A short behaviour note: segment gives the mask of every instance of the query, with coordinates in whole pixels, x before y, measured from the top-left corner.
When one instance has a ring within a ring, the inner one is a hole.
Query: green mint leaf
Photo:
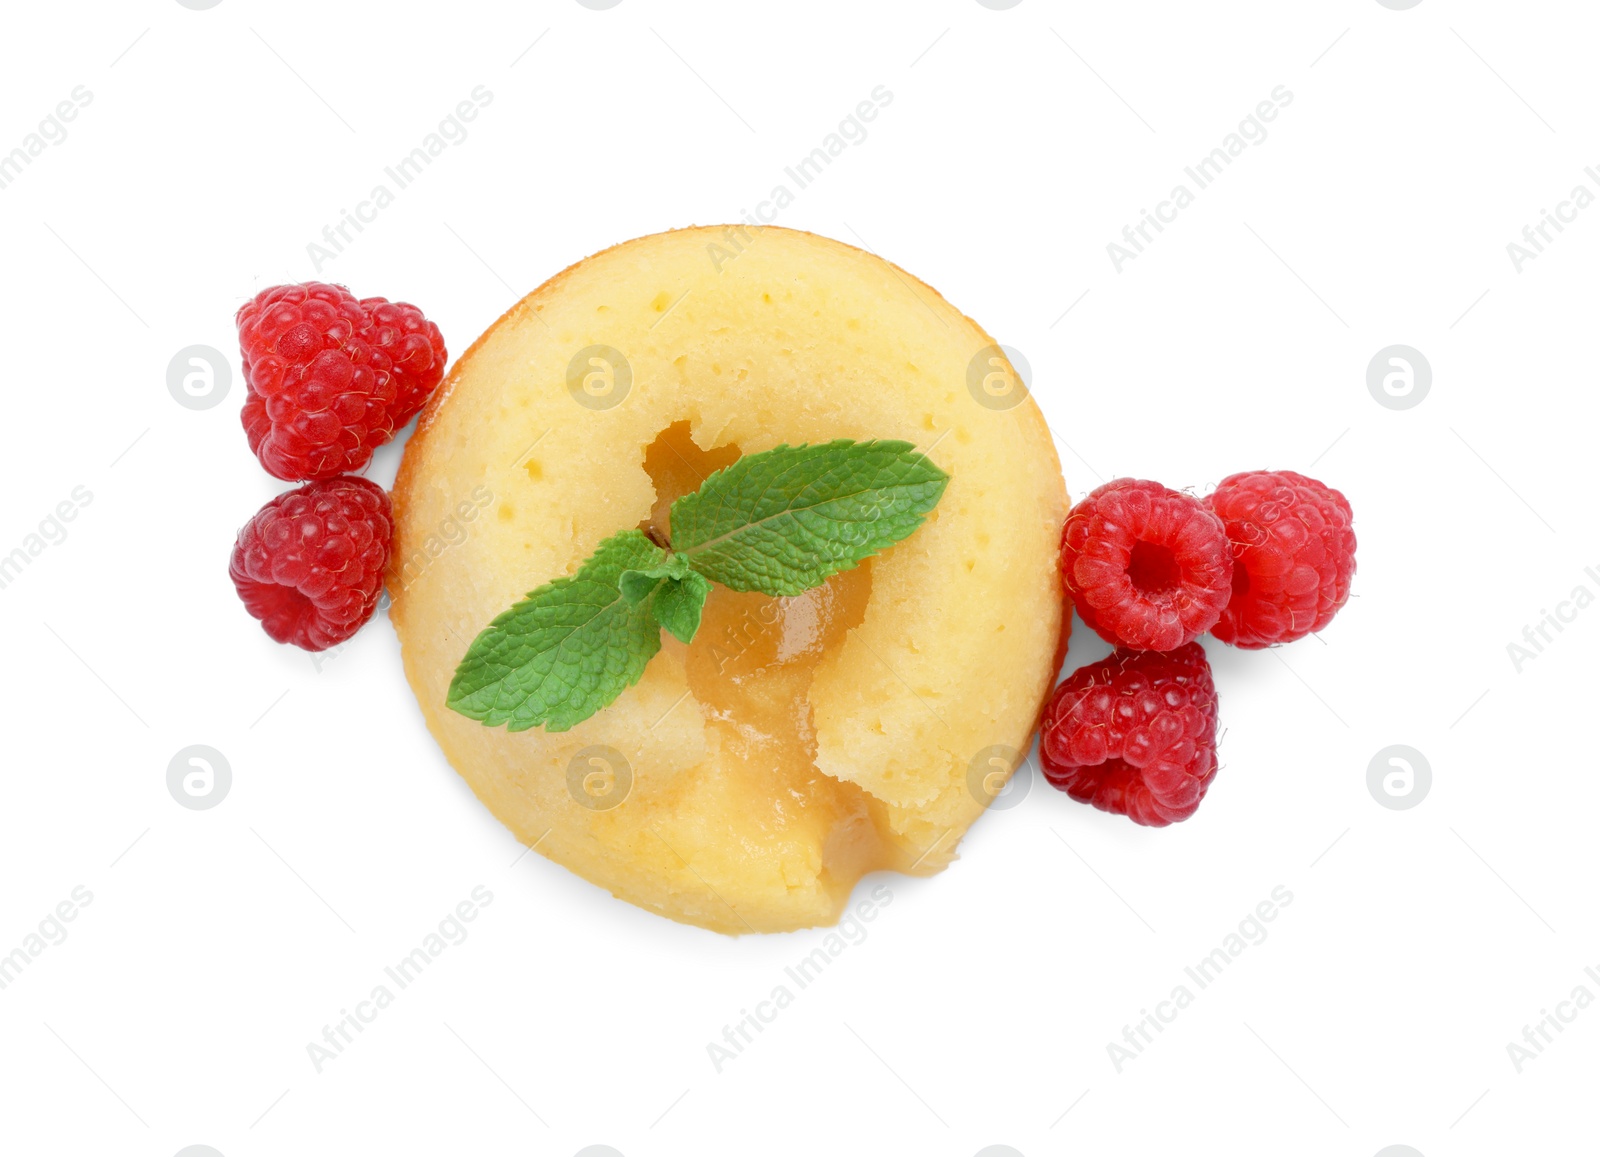
[[[653,604],[656,621],[682,643],[687,644],[692,641],[700,625],[703,606],[712,588],[710,581],[690,570],[682,579],[671,578],[664,580],[662,587],[656,592]]]
[[[687,560],[678,555],[668,555],[663,561],[647,569],[624,571],[619,579],[619,588],[632,606],[644,601],[663,579],[682,579],[692,572]]]
[[[675,500],[669,517],[674,549],[697,573],[738,591],[756,591],[775,596],[795,596],[912,534],[938,502],[950,477],[907,441],[837,441],[816,445],[784,446],[744,457],[709,477],[698,491]]]
[[[618,584],[624,598],[632,605],[639,605],[654,596],[652,606],[655,620],[684,644],[691,642],[698,629],[703,605],[712,588],[710,582],[693,571],[683,555],[671,554],[649,569],[626,571],[620,575]]]
[[[662,581],[662,577],[653,568],[649,570],[629,570],[622,573],[618,580],[619,591],[628,604],[635,607],[644,602]]]
[[[542,724],[548,732],[565,731],[607,705],[641,677],[644,667],[660,648],[660,630],[650,604],[630,604],[618,586],[625,572],[646,572],[662,563],[666,553],[635,528],[606,538],[576,574],[556,580],[529,593],[476,637],[456,670],[446,700],[452,710],[490,726],[506,725],[509,731],[522,731]]]

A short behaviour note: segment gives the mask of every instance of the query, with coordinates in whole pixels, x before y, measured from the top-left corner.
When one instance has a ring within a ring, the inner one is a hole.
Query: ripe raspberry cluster
[[[238,532],[229,573],[247,610],[274,640],[317,652],[345,641],[373,616],[392,546],[393,524],[389,497],[381,487],[348,473],[359,469],[419,411],[442,380],[448,354],[440,330],[414,306],[377,297],[358,299],[342,286],[313,282],[266,288],[236,314],[247,394],[241,417],[252,452],[274,478],[308,483],[271,500]]]
[[[1119,479],[1098,488],[1072,508],[1063,530],[1060,559],[1063,584],[1085,624],[1118,648],[1107,660],[1079,669],[1058,687],[1044,714],[1040,753],[1046,778],[1074,798],[1154,827],[1192,816],[1216,772],[1216,695],[1205,653],[1195,640],[1208,631],[1222,642],[1253,650],[1292,641],[1323,629],[1349,598],[1356,546],[1350,504],[1341,492],[1291,471],[1255,471],[1231,475],[1204,501],[1146,480]]]

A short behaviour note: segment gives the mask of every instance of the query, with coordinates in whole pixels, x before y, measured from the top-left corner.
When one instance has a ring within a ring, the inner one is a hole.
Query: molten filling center
[[[688,687],[710,725],[721,733],[724,767],[764,782],[778,810],[826,808],[834,813],[834,834],[824,852],[824,869],[847,870],[845,880],[882,863],[885,850],[873,814],[875,802],[858,787],[823,774],[815,765],[817,745],[809,694],[818,661],[863,620],[871,591],[871,560],[795,597],[775,597],[714,586],[704,606],[700,628],[685,654]],[[656,501],[641,528],[663,543],[670,542],[670,505],[678,496],[695,491],[711,473],[736,461],[742,452],[735,444],[702,451],[691,439],[689,422],[677,422],[662,432],[645,450],[644,465],[655,487]],[[683,647],[669,636],[664,637],[665,648]]]

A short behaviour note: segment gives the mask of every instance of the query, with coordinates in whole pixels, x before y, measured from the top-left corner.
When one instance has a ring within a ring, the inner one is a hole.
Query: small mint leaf
[[[619,579],[619,588],[631,605],[637,605],[648,597],[662,579],[681,579],[692,572],[687,560],[677,555],[669,555],[656,565],[644,570],[631,570],[623,572]]]
[[[711,590],[711,581],[689,570],[682,579],[667,578],[655,595],[653,604],[655,617],[658,623],[682,643],[687,644],[692,641],[699,627],[704,603]]]
[[[938,502],[950,477],[907,441],[837,441],[816,445],[784,446],[744,457],[709,477],[698,491],[675,500],[670,515],[674,550],[699,574],[739,591],[756,591],[775,596],[794,596],[911,535]]]
[[[660,648],[660,631],[650,605],[631,605],[618,586],[623,573],[647,571],[661,563],[665,553],[636,528],[606,538],[577,572],[536,589],[498,617],[476,637],[456,670],[447,697],[447,705],[458,713],[493,727],[503,724],[512,732],[543,725],[548,732],[566,731],[610,703],[640,678],[646,664]]]
[[[619,576],[618,586],[621,593],[630,606],[636,606],[645,601],[662,580],[662,576],[656,573],[656,567],[649,570],[627,570]]]

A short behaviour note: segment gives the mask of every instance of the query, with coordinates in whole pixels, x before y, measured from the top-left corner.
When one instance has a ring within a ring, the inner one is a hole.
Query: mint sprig
[[[835,441],[820,445],[784,446],[740,458],[673,503],[670,514],[671,550],[664,549],[636,528],[606,538],[576,573],[539,587],[492,621],[474,640],[454,674],[446,705],[468,718],[518,731],[541,725],[550,732],[566,731],[613,701],[639,678],[660,647],[662,628],[687,645],[695,636],[713,580],[736,590],[795,596],[911,535],[939,501],[950,478],[907,441]]]

